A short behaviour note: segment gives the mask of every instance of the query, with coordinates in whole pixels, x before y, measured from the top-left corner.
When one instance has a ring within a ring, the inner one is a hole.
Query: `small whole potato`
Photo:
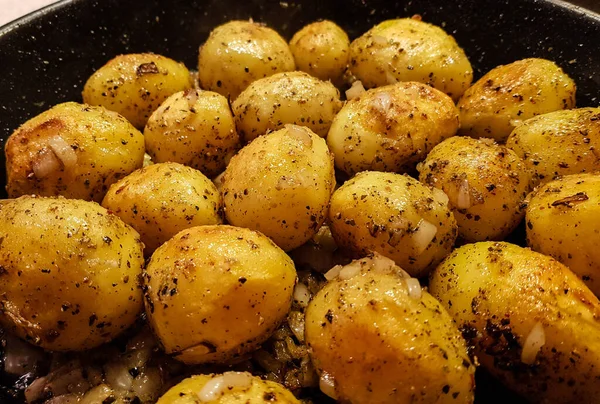
[[[0,204],[0,323],[3,328],[32,343],[50,351],[80,351],[96,347],[111,340],[135,322],[142,308],[142,293],[137,284],[144,262],[139,235],[130,227],[96,203],[78,200],[24,196]]]
[[[503,143],[518,124],[532,117],[554,111],[573,108],[575,104],[576,85],[570,77],[556,64],[548,60],[536,58],[530,58],[517,61],[510,64],[499,66],[491,70],[466,91],[458,103],[461,125],[460,134],[475,137],[481,137],[492,138]]]
[[[6,155],[7,189],[10,198],[28,194],[47,196],[61,195],[69,198],[86,200],[101,201],[111,184],[142,166],[144,157],[144,136],[121,116],[104,108],[70,102],[57,105],[26,122],[8,138],[5,149]]]
[[[451,98],[439,91],[424,84],[413,82],[407,82],[382,87],[370,90],[347,102],[335,118],[327,136],[327,144],[334,154],[336,167],[351,176],[358,172],[367,170],[405,172],[413,170],[418,162],[423,160],[431,149],[443,140],[456,134],[459,126],[458,112]]]
[[[137,128],[143,129],[149,117],[170,95],[193,87],[193,81],[187,68],[181,63],[160,55],[148,53],[132,54],[120,55],[112,59],[99,69],[87,80],[82,94],[84,102],[91,105],[99,105],[123,115]]]
[[[343,84],[343,77],[347,67],[349,56],[349,50],[350,42],[348,36],[345,31],[332,21],[325,20],[312,23],[305,26],[300,30],[294,34],[289,44],[292,53],[294,57],[297,69],[308,73],[313,76],[325,81],[329,80],[334,84],[339,86]]]
[[[325,219],[328,205],[335,183],[333,161],[325,141],[307,128],[293,125],[288,125],[282,129],[257,138],[231,159],[222,179],[222,191],[227,221],[232,225],[249,228],[260,231],[272,239],[278,246],[287,251],[302,245],[315,235]]]
[[[205,175],[212,178],[224,170],[229,160],[239,147],[240,140],[236,130],[233,116],[227,99],[221,95],[213,92],[191,89],[184,92],[178,92],[169,97],[150,117],[144,131],[146,150],[154,163],[171,162],[177,162],[194,168],[201,171]]]
[[[286,42],[277,32],[263,24],[247,21],[230,21],[214,29],[205,43],[199,49],[198,76],[201,87],[208,90],[217,92],[233,100],[253,81],[279,72],[294,71],[295,66],[294,58]]]
[[[232,104],[237,129],[246,142],[250,141],[270,131],[281,129],[287,124],[306,126],[321,137],[325,137],[334,118],[341,108],[340,93],[331,83],[322,81],[303,72],[276,73],[277,74],[255,81],[248,86]]]
[[[442,190],[449,197],[450,205],[458,224],[459,235],[467,242],[490,240],[502,240],[512,232],[523,219],[525,212],[522,205],[527,195],[531,190],[531,173],[526,167],[524,163],[512,150],[489,141],[463,137],[452,137],[437,145],[418,166],[420,181]]]
[[[290,309],[296,274],[292,260],[270,240],[261,233],[247,229],[221,225],[217,226],[199,226],[184,230],[157,249],[148,264],[143,279],[146,310],[150,324],[166,352],[175,358],[188,364],[226,362],[255,349],[267,339],[285,317]]]
[[[471,84],[473,77],[473,70],[467,56],[452,37],[439,27],[423,22],[418,18],[405,18],[384,21],[377,25],[350,44],[350,60],[349,67],[352,74],[368,88],[401,82],[415,81],[429,85],[449,95],[454,101],[458,100]]]
[[[436,188],[431,188],[408,176],[393,173],[371,172],[363,172],[348,181],[335,191],[331,199],[329,213],[330,228],[337,244],[345,249],[358,255],[376,252],[394,260],[397,264],[413,276],[420,277],[425,275],[450,253],[457,236],[457,226],[456,221],[448,205],[448,197]]]
[[[203,225],[215,225],[221,223],[222,202],[220,193],[212,182],[200,172],[177,163],[157,163],[138,170],[112,185],[101,204],[138,231],[145,246],[145,252],[148,257],[153,251],[180,231],[191,227]]]
[[[513,131],[507,141],[507,146],[516,152],[525,162],[529,169],[533,171],[536,182],[547,182],[558,176],[579,173],[600,171],[600,108],[581,108],[577,109],[551,112],[531,118],[518,125]]]
[[[504,242],[480,242],[459,247],[433,271],[429,283],[430,293],[437,298],[453,317],[482,366],[507,386],[527,398],[530,402],[549,403],[596,403],[600,390],[600,321],[600,301],[567,267],[550,257]]]

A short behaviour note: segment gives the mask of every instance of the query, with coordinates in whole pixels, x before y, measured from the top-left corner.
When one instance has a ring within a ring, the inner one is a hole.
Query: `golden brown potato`
[[[95,203],[77,200],[23,196],[0,205],[0,322],[3,327],[31,343],[53,351],[78,351],[92,348],[109,341],[134,323],[142,308],[142,295],[137,284],[144,263],[139,235],[130,227]]]
[[[552,258],[512,244],[500,242],[482,242],[463,246],[456,250],[432,273],[428,288],[454,318],[483,367],[510,387],[532,402],[551,403],[595,403],[600,392],[600,324],[600,302],[588,288],[565,266]]]
[[[146,149],[154,163],[171,162],[177,162],[194,168],[211,178],[222,172],[233,155],[239,147],[239,137],[236,131],[234,120],[227,99],[217,93],[192,89],[184,92],[178,92],[167,99],[150,117],[144,131]]]
[[[504,142],[518,124],[534,116],[562,109],[572,109],[575,105],[576,84],[559,66],[552,62],[544,59],[530,58],[494,68],[468,89],[458,103],[461,125],[460,134],[475,137],[483,137],[492,138]]]
[[[26,122],[9,137],[6,144],[7,191],[10,198],[28,194],[51,196],[61,195],[68,198],[101,201],[109,186],[121,178],[142,166],[144,157],[144,136],[121,116],[103,108],[69,102],[58,105]]]
[[[233,100],[253,81],[279,72],[294,71],[295,67],[294,59],[286,41],[275,31],[262,24],[249,21],[231,21],[214,29],[207,40],[201,47],[199,53],[198,76],[201,87],[205,89],[217,92]]]
[[[373,89],[347,102],[335,118],[327,136],[328,146],[334,154],[336,167],[350,175],[367,170],[405,172],[413,170],[418,162],[424,159],[428,152],[437,144],[449,137],[455,135],[459,127],[458,112],[452,100],[441,92],[421,83],[407,82]]]
[[[523,218],[525,213],[522,205],[525,198],[531,190],[531,173],[520,158],[511,150],[506,147],[495,144],[489,140],[480,140],[467,137],[452,137],[437,145],[428,155],[424,162],[418,165],[420,181],[440,189],[448,195],[451,208],[457,221],[459,234],[465,241],[502,240],[516,228]]]
[[[166,57],[150,53],[132,54],[120,55],[112,59],[99,69],[87,80],[82,94],[84,102],[93,105],[99,105],[122,115],[138,128],[143,129],[149,117],[170,95],[193,87],[193,82],[189,71],[183,64]]]

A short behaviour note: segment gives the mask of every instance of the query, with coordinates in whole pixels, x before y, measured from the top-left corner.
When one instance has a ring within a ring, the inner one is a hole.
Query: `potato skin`
[[[139,232],[141,239],[145,246],[145,253],[148,257],[153,251],[180,231],[192,227],[203,225],[214,225],[222,223],[222,201],[220,193],[212,182],[200,172],[177,163],[157,163],[138,170],[112,185],[102,203],[105,208],[111,211]]]
[[[392,259],[401,267],[413,276],[420,277],[425,275],[450,253],[457,236],[457,225],[454,216],[447,205],[447,201],[440,201],[431,188],[406,175],[376,172],[363,172],[348,181],[335,191],[331,199],[329,213],[330,229],[338,245],[358,255],[363,255],[373,251]],[[435,236],[425,245],[420,245],[415,236],[419,229],[426,227],[427,222],[437,228]]]
[[[399,82],[415,81],[429,85],[449,95],[454,101],[458,100],[471,84],[473,77],[473,69],[464,52],[452,37],[439,27],[411,18],[384,20],[350,44],[350,72],[368,88]]]
[[[144,276],[145,305],[150,324],[167,353],[188,364],[205,363],[221,363],[235,358],[254,349],[270,336],[289,311],[296,278],[296,274],[293,262],[283,251],[261,233],[247,229],[221,225],[217,226],[200,226],[184,230],[156,250],[147,266]]]
[[[516,152],[525,162],[529,169],[534,172],[534,177],[537,183],[547,182],[558,176],[588,172],[600,171],[600,156],[596,150],[600,150],[600,108],[582,108],[570,110],[557,111],[537,116],[529,119],[518,125],[513,131],[507,141],[507,146]]]
[[[424,84],[413,82],[406,82],[369,90],[362,95],[347,102],[335,118],[327,136],[328,146],[334,154],[336,167],[349,175],[366,170],[404,172],[413,170],[418,162],[424,159],[432,148],[443,140],[456,134],[459,126],[458,112],[452,100],[443,93]]]
[[[341,108],[340,93],[331,83],[321,81],[303,72],[278,73],[251,83],[232,104],[237,129],[246,142],[250,141],[270,131],[281,129],[287,124],[294,124],[308,127],[319,136],[325,137],[335,116]]]
[[[84,102],[93,105],[99,105],[123,115],[137,128],[142,129],[150,116],[170,95],[193,87],[193,82],[189,71],[183,64],[166,57],[151,53],[143,53],[139,54],[129,54],[116,56],[99,69],[87,80],[82,94]]]
[[[45,196],[54,196],[61,195],[69,198],[86,200],[101,201],[111,184],[138,168],[142,167],[144,155],[144,136],[121,116],[104,108],[69,102],[58,105],[27,121],[9,137],[5,146],[7,175],[7,189],[9,197],[13,198],[27,194],[35,194]],[[50,143],[57,139],[62,139],[71,149],[76,158],[75,164],[67,167],[51,148]],[[35,167],[48,154],[59,163],[56,170],[36,177]]]
[[[95,203],[77,200],[23,196],[0,204],[0,283],[0,322],[3,327],[29,342],[51,351],[79,351],[93,348],[109,341],[134,323],[142,308],[142,295],[137,282],[144,263],[141,244],[138,234],[130,227]]]
[[[279,72],[294,71],[295,67],[294,59],[286,41],[275,31],[263,24],[246,21],[231,21],[214,29],[205,43],[200,47],[198,67],[200,84],[203,89],[217,92],[233,100],[253,81]]]
[[[559,66],[548,60],[536,58],[528,58],[494,68],[469,88],[457,104],[460,112],[461,129],[459,133],[465,136],[494,138],[499,141],[504,142],[519,123],[534,116],[558,110],[574,108],[575,104],[576,85],[573,81]]]
[[[565,266],[552,258],[512,244],[500,242],[482,242],[463,246],[453,252],[432,274],[428,289],[446,308],[453,317],[483,366],[508,386],[533,402],[552,403],[595,403],[600,392],[600,341],[597,337],[600,332],[600,302],[586,286]],[[530,365],[522,362],[521,356],[526,337],[538,322],[544,328],[545,342]]]
[[[146,150],[155,163],[170,162],[180,163],[199,170],[208,177],[214,177],[223,171],[232,155],[238,150],[240,141],[236,130],[233,116],[230,109],[228,100],[220,94],[214,92],[191,89],[184,92],[178,92],[169,97],[150,117],[144,131]]]
[[[326,217],[328,204],[335,185],[333,161],[324,140],[305,127],[289,125],[282,129],[257,138],[233,157],[222,178],[222,190],[227,221],[232,225],[249,228],[260,231],[269,237],[286,252],[303,244],[316,234]]]
[[[518,226],[525,214],[522,204],[531,189],[531,173],[520,158],[510,149],[490,142],[466,137],[452,137],[437,145],[428,155],[424,162],[418,166],[420,181],[444,191],[449,196],[450,206],[458,224],[459,235],[467,242],[490,240],[502,240]],[[460,198],[468,194],[468,204]]]

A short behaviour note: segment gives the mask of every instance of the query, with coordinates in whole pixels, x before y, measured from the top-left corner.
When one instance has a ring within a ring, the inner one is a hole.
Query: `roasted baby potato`
[[[439,27],[420,21],[420,18],[404,18],[382,22],[351,43],[349,68],[352,74],[368,88],[399,82],[415,81],[427,84],[449,95],[454,101],[458,100],[472,82],[473,70],[464,52],[452,37]]]
[[[517,126],[513,131],[507,141],[507,146],[515,151],[525,162],[529,169],[533,171],[536,182],[544,182],[549,181],[558,176],[579,173],[600,171],[600,108],[581,108],[571,110],[557,111],[541,115],[527,120]]]
[[[12,198],[27,194],[35,194],[45,196],[61,195],[70,198],[88,200],[101,201],[109,186],[121,178],[142,166],[144,157],[144,136],[121,116],[103,108],[70,102],[58,105],[27,121],[8,138],[5,149],[6,155],[7,187],[8,195]]]
[[[120,55],[112,59],[99,69],[87,80],[82,94],[84,102],[93,105],[99,105],[122,115],[138,128],[143,129],[149,117],[170,95],[193,87],[193,82],[189,71],[183,64],[166,57],[150,53],[132,54]]]
[[[491,138],[504,142],[518,124],[534,116],[558,110],[574,108],[576,87],[572,79],[558,66],[552,62],[544,59],[530,58],[494,68],[468,89],[458,103],[461,125],[460,134],[475,137],[482,137]]]
[[[350,175],[367,170],[405,172],[413,170],[418,162],[424,159],[428,152],[437,144],[449,137],[455,135],[459,127],[458,112],[452,100],[443,93],[424,84],[413,82],[407,82],[373,89],[347,102],[335,118],[327,136],[328,146],[334,154],[336,167]]]
[[[252,230],[221,225],[217,226],[200,226],[184,230],[156,250],[147,266],[143,279],[146,310],[150,323],[166,352],[179,360],[189,364],[214,362],[219,363],[230,360],[255,349],[273,332],[289,311],[296,277],[294,265],[291,259],[269,239],[260,233]]]
[[[450,253],[457,236],[457,226],[455,218],[448,206],[448,197],[438,189],[427,187],[409,176],[392,173],[370,172],[363,172],[348,181],[335,191],[330,202],[329,217],[331,231],[338,245],[358,255],[364,255],[370,252],[377,252],[393,260],[401,267],[413,276],[420,277],[425,275]]]
[[[178,92],[167,99],[150,117],[144,131],[144,135],[147,152],[155,163],[169,162],[177,162],[194,168],[211,178],[222,172],[225,168],[229,160],[239,147],[239,137],[236,131],[234,120],[227,99],[217,93],[192,89],[184,92]]]
[[[231,21],[214,29],[205,43],[200,47],[198,69],[198,76],[201,88],[217,92],[233,100],[253,81],[276,73],[295,70],[294,58],[285,40],[275,31],[262,24],[249,21]]]
[[[522,205],[525,198],[531,190],[531,173],[520,158],[511,150],[506,147],[495,144],[490,139],[480,140],[467,137],[451,137],[433,148],[424,162],[418,165],[420,181],[440,189],[448,195],[451,208],[457,221],[459,234],[465,241],[502,240],[516,228],[523,218],[525,213]]]
[[[153,251],[180,231],[191,227],[203,225],[215,225],[221,223],[222,202],[220,193],[212,182],[200,172],[177,163],[157,163],[136,171],[111,186],[102,203],[105,208],[111,211],[139,232],[141,239],[145,246],[145,252],[148,257]]]
[[[550,257],[505,242],[482,242],[463,246],[453,252],[432,274],[428,289],[446,308],[455,320],[480,363],[493,375],[532,402],[553,403],[595,403],[600,392],[600,301],[567,267]]]
[[[231,159],[222,179],[222,189],[226,218],[230,224],[260,231],[272,239],[278,246],[287,251],[304,244],[316,233],[325,219],[330,198],[335,185],[333,161],[325,142],[308,128],[290,125],[282,129],[257,138]]]
[[[109,341],[134,323],[142,308],[142,293],[136,285],[144,263],[139,235],[130,227],[95,203],[77,200],[25,196],[0,204],[0,325],[31,343],[52,351],[78,351],[93,348]]]
[[[232,109],[235,116],[236,127],[243,138],[247,142],[270,131],[281,129],[287,124],[294,124],[308,127],[319,136],[325,137],[335,116],[342,107],[339,91],[329,82],[324,82],[303,72],[289,72],[276,74],[256,81],[249,85],[232,104]]]
[[[311,301],[306,312],[305,336],[312,360],[321,377],[320,386],[322,391],[337,400],[354,404],[439,403],[472,403],[474,398],[474,367],[468,355],[465,343],[449,314],[430,294],[422,290],[416,279],[402,276],[391,260],[387,263],[364,259],[350,264],[340,270],[338,277],[328,283]]]

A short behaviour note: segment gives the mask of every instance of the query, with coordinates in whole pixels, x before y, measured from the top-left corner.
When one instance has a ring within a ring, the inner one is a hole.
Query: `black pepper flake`
[[[98,317],[94,314],[92,314],[89,318],[88,325],[91,326],[97,321]]]
[[[113,240],[109,237],[108,236],[104,236],[103,239],[104,242],[110,245],[111,244]]]
[[[136,70],[136,75],[141,76],[148,74],[155,74],[159,73],[159,69],[158,68],[154,62],[149,62],[151,63],[145,63],[138,66]]]
[[[331,324],[333,320],[333,314],[331,310],[328,310],[326,314],[325,315],[326,320]]]
[[[248,280],[244,277],[241,277],[237,280],[242,284],[243,284]]]
[[[275,401],[276,399],[276,397],[274,393],[272,392],[266,392],[265,394],[264,392],[263,399],[265,401]]]
[[[558,206],[563,205],[568,207],[572,207],[574,205],[572,204],[583,202],[589,199],[589,198],[585,192],[578,192],[577,194],[563,198],[559,200],[554,201],[551,205],[554,206]]]

